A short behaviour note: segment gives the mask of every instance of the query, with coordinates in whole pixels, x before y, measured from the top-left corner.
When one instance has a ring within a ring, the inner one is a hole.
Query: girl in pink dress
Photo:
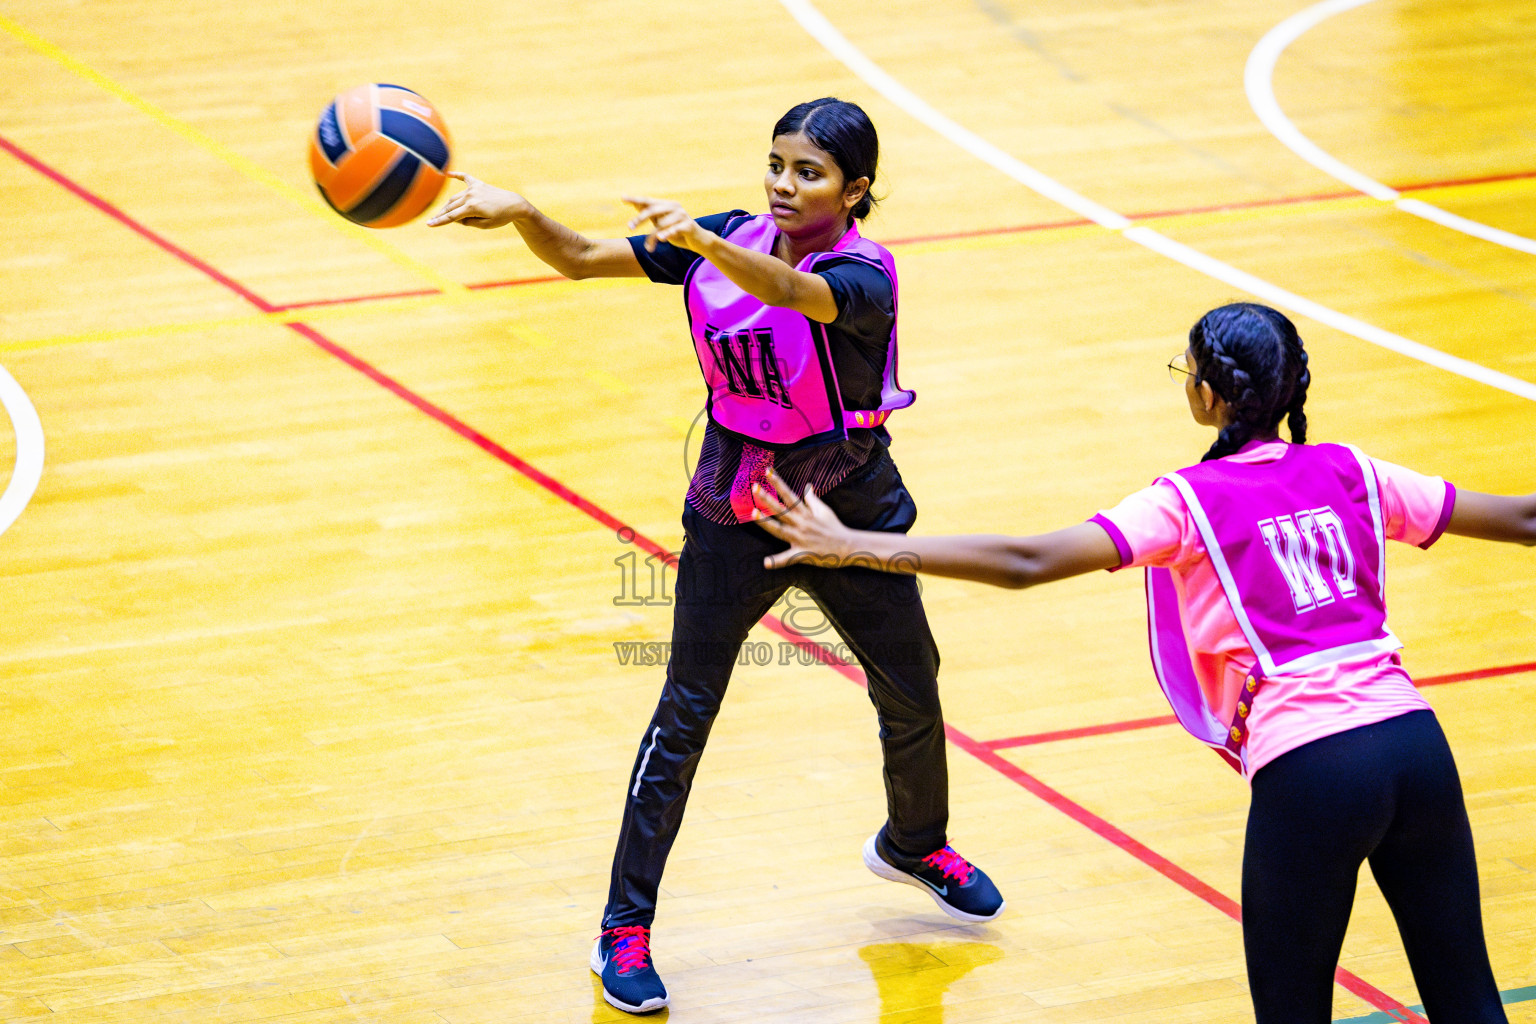
[[[1200,464],[1169,474],[1081,524],[1042,536],[911,537],[850,530],[810,490],[789,508],[763,487],[755,495],[765,529],[791,545],[765,565],[860,563],[898,572],[922,572],[1020,588],[1102,569],[1146,567],[1150,643],[1155,675],[1181,723],[1249,779],[1252,793],[1243,864],[1242,919],[1250,988],[1259,1024],[1325,1024],[1330,1018],[1333,980],[1362,861],[1368,861],[1398,925],[1428,1018],[1492,1024],[1507,1021],[1485,949],[1472,838],[1456,768],[1440,726],[1399,662],[1399,643],[1387,627],[1383,588],[1386,539],[1428,547],[1444,533],[1536,545],[1536,494],[1510,498],[1465,491],[1338,444],[1306,445],[1307,357],[1293,323],[1269,307],[1238,302],[1209,312],[1191,329],[1188,349],[1169,366],[1182,379],[1192,416],[1219,434]],[[1291,443],[1277,437],[1282,419],[1287,421]],[[779,495],[794,493],[770,475]]]

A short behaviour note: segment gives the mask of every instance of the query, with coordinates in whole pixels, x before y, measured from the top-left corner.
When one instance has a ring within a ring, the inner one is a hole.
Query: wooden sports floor
[[[505,231],[353,228],[320,205],[303,162],[307,135],[329,97],[360,82],[400,82],[433,99],[454,131],[456,167],[525,192],[552,214],[597,237],[624,233],[623,191],[675,197],[695,213],[758,208],[770,126],[792,104],[829,93],[865,104],[882,134],[881,207],[866,232],[890,245],[902,272],[902,379],[920,398],[891,425],[923,531],[1035,532],[1075,522],[1201,454],[1207,442],[1163,368],[1206,308],[1253,296],[1292,310],[1312,353],[1311,432],[1483,491],[1536,490],[1536,1],[1150,2],[1127,0],[522,0],[456,3],[0,0],[0,376],[4,533],[0,537],[0,1019],[20,1021],[456,1024],[617,1020],[585,965],[604,899],[625,781],[663,676],[649,644],[669,639],[669,574],[702,390],[676,290],[646,284],[557,281]],[[817,614],[793,598],[756,632],[704,759],[655,924],[654,952],[679,1022],[1224,1022],[1251,1019],[1236,912],[1246,784],[1169,723],[1147,664],[1139,574],[1125,572],[1019,594],[931,579],[924,598],[943,653],[956,847],[989,870],[1010,902],[994,925],[961,927],[916,890],[871,877],[858,852],[884,815],[874,714]],[[1447,540],[1390,554],[1392,620],[1457,752],[1475,830],[1492,960],[1512,1021],[1536,1022],[1536,551]],[[1390,916],[1366,872],[1340,967],[1336,1020],[1413,1020],[1418,998]]]

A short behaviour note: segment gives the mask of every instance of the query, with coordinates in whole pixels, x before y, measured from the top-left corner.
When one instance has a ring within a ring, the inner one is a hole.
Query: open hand
[[[801,500],[793,501],[793,492],[775,470],[769,470],[767,481],[771,488],[756,483],[753,488],[754,503],[764,517],[756,519],[757,524],[774,536],[790,543],[789,550],[764,558],[764,568],[774,569],[794,564],[808,564],[831,567],[841,566],[852,550],[852,533],[808,485]],[[793,503],[787,506],[778,495],[788,495]]]
[[[528,204],[523,197],[513,192],[493,186],[464,173],[451,171],[446,175],[463,182],[466,187],[452,196],[427,222],[428,226],[435,227],[454,222],[477,228],[488,229],[503,226],[511,221],[517,212]]]
[[[623,201],[634,207],[637,212],[628,225],[629,230],[636,230],[647,221],[651,222],[654,230],[645,238],[645,247],[648,252],[654,252],[657,243],[662,242],[697,251],[697,241],[705,233],[678,202],[639,196],[622,196]]]

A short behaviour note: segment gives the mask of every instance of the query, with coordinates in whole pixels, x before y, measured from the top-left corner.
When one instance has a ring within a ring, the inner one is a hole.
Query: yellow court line
[[[587,370],[586,378],[604,390],[614,394],[628,395],[633,393],[632,388],[614,373],[605,369]]]
[[[513,325],[508,328],[510,334],[520,341],[536,348],[546,349],[554,346],[554,341],[544,334],[524,325]]]
[[[0,28],[27,47],[95,85],[149,117],[159,124],[210,153],[245,176],[275,191],[306,210],[323,218],[327,223],[377,251],[398,265],[411,271],[444,292],[466,291],[464,285],[445,276],[434,268],[411,257],[388,243],[374,231],[351,223],[258,164],[138,96],[48,41],[0,14]]]
[[[309,324],[481,303],[493,303],[509,294],[506,290],[460,288],[451,293],[437,293],[388,299],[366,299],[343,305],[308,307],[184,321],[173,321],[0,342],[0,353],[36,351],[80,344],[121,341],[167,334],[202,333],[221,329],[297,323]],[[508,329],[512,336],[533,347],[548,348],[557,343],[524,324],[513,324]],[[624,286],[642,283],[637,277],[586,282],[587,287]],[[517,290],[520,294],[531,288],[537,289],[563,284],[559,281],[542,281],[524,285]]]
[[[416,309],[426,305],[463,304],[478,297],[474,292],[464,289],[451,295],[437,294],[398,299],[360,302],[352,305],[245,314],[236,316],[161,323],[0,342],[0,353],[32,351],[78,344],[119,341],[165,334],[192,333],[269,324],[312,323]]]

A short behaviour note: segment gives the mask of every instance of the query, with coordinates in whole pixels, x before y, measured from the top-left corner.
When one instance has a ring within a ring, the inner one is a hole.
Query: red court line
[[[954,726],[946,724],[946,733],[951,742],[1045,802],[1235,920],[1241,921],[1241,911],[1238,903],[1160,854],[1141,843],[1108,821],[1068,798],[1033,775],[999,755],[985,744],[973,739]]]
[[[1420,687],[1495,677],[1536,671],[1536,662],[1480,669],[1423,678],[1415,682]]]
[[[561,275],[551,275],[514,279],[502,281],[470,284],[465,287],[473,291],[557,282],[563,282],[572,280]]]
[[[1136,730],[1153,727],[1177,724],[1177,719],[1172,715],[1166,715],[1098,725],[1093,725],[995,740],[986,741],[981,745],[991,751],[1046,743]]]
[[[1133,221],[1291,205],[1356,197],[1360,194],[1350,190],[1147,212],[1129,215]],[[1094,222],[1081,218],[891,239],[884,242],[887,246],[895,246],[1027,233],[1066,228],[1091,226]],[[442,293],[434,289],[412,290],[304,301],[273,306],[270,311],[286,311],[435,295]],[[1536,172],[1519,172],[1509,174],[1406,185],[1396,189],[1403,193],[1441,188],[1536,178]],[[561,274],[475,283],[467,286],[472,291],[488,290],[567,281]],[[53,176],[52,172],[34,163],[42,173]],[[7,145],[8,149],[20,156],[19,152]]]
[[[1083,738],[1177,724],[1177,718],[1167,715],[1087,726],[987,741],[982,745],[990,750],[1007,749],[1072,739]],[[1414,680],[1416,687],[1432,686],[1536,671],[1536,662],[1532,662],[1425,677]]]
[[[396,299],[421,297],[442,294],[438,289],[428,288],[345,297],[302,301],[276,305],[275,310],[286,312],[290,311],[348,304],[391,300]]]
[[[113,204],[84,188],[0,135],[0,148],[88,204],[123,224],[158,247],[244,298],[263,312],[272,312],[277,309],[239,283],[129,216]]]
[[[1360,197],[1360,193],[1348,190],[1147,212],[1129,215],[1130,220],[1137,221],[1207,213],[1228,212]],[[1067,228],[1092,226],[1093,222],[1081,217],[1064,220],[890,239],[882,243],[888,246],[895,246],[1027,233]],[[277,306],[280,311],[441,294],[434,290],[419,290],[308,301]],[[1412,184],[1397,187],[1397,191],[1406,193],[1433,189],[1536,178],[1536,171]],[[487,290],[564,281],[564,276],[555,275],[484,282],[466,286],[472,290]]]
[[[1236,901],[1134,838],[1104,818],[1099,816],[998,754],[986,744],[976,740],[952,724],[946,723],[946,735],[950,742],[1044,802],[1236,921],[1241,922],[1241,909]],[[1379,1010],[1398,1012],[1404,1024],[1428,1024],[1425,1020],[1398,1001],[1340,966],[1336,969],[1335,982]],[[862,672],[854,666],[832,654],[825,648],[797,634],[775,617],[769,616],[763,620],[767,627],[814,654],[817,659],[861,686],[867,685]]]
[[[349,304],[438,295],[443,293],[437,289],[416,289],[366,295],[302,301],[274,306],[275,311],[288,311]],[[562,275],[548,275],[467,285],[468,290],[474,291],[566,281]]]
[[[675,556],[569,488],[329,339],[308,325],[296,321],[284,324],[329,354],[360,373],[604,525],[617,530],[620,538],[671,561]],[[996,754],[955,727],[946,724],[946,734],[952,742],[1063,813],[1232,918],[1240,921],[1240,909],[1236,902],[1092,812]],[[263,299],[143,225],[113,205],[92,194],[0,137],[0,147],[161,248],[231,289],[267,313],[275,310]],[[1425,1023],[1399,1002],[1340,967],[1336,975],[1339,984],[1379,1009],[1401,1011],[1405,1020]],[[772,630],[814,650],[819,660],[864,686],[860,670],[798,634],[773,615],[762,620]]]
[[[1293,196],[1129,214],[1127,218],[1134,222],[1181,216],[1300,204],[1310,202],[1358,197],[1358,192],[1342,191],[1298,196]],[[970,238],[1026,233],[1066,228],[1092,226],[1094,222],[1085,218],[1075,218],[1060,221],[1044,222],[950,233],[892,239],[882,243],[888,246],[959,240]]]
[[[1454,187],[1504,182],[1536,178],[1536,172],[1526,171],[1457,179],[1451,179],[1407,185],[1396,187],[1399,192],[1407,192],[1429,190],[1439,188]]]
[[[673,556],[662,547],[635,533],[632,529],[597,505],[513,453],[434,403],[421,396],[304,323],[291,322],[284,325],[387,390],[569,504],[621,535],[632,535],[635,545],[670,560]]]
[[[1183,216],[1295,205],[1313,202],[1358,198],[1363,194],[1352,190],[1297,195],[1202,206],[1179,208],[1126,215],[1133,222]],[[886,245],[901,245],[999,235],[1016,234],[1063,228],[1088,226],[1094,223],[1084,218],[935,235],[917,236],[886,241]],[[1536,178],[1536,171],[1482,177],[1411,184],[1397,187],[1397,191],[1406,193],[1452,187]]]

